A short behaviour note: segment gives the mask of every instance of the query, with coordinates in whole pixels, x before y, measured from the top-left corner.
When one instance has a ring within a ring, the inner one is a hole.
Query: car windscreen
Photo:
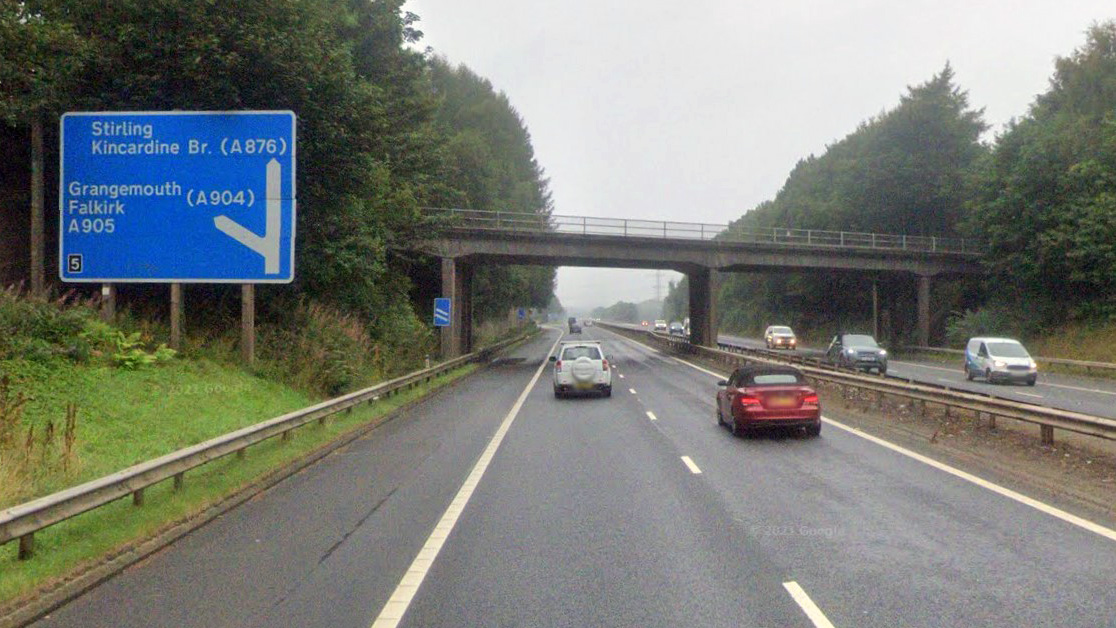
[[[772,373],[770,374],[757,374],[753,375],[747,385],[756,386],[798,385],[803,383],[800,376],[790,373]]]
[[[847,335],[843,337],[843,344],[846,346],[872,347],[876,347],[878,346],[875,340],[871,336],[863,335]]]
[[[790,327],[772,327],[772,333],[777,334],[794,334]]]
[[[1030,356],[1021,344],[1013,342],[988,342],[987,346],[990,354],[997,357],[1018,358],[1026,358]]]
[[[580,346],[576,347],[569,347],[565,349],[562,355],[562,360],[575,360],[584,357],[594,360],[601,359],[600,351],[597,347],[587,346]]]

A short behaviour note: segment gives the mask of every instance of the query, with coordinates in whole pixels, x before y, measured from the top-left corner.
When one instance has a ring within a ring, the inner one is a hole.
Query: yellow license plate
[[[593,387],[593,383],[578,383],[577,385],[576,383],[576,388],[581,389],[589,389]]]
[[[796,397],[782,396],[770,398],[769,405],[772,407],[791,407],[795,405],[797,400]]]

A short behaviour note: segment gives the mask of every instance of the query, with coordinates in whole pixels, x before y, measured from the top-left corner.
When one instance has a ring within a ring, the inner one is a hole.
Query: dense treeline
[[[412,289],[411,275],[421,282],[436,275],[429,260],[408,259],[398,254],[415,235],[429,228],[419,210],[426,206],[467,206],[483,209],[515,207],[517,211],[549,212],[547,182],[535,161],[525,127],[505,96],[464,68],[454,69],[411,46],[422,38],[414,15],[401,11],[403,0],[243,0],[233,3],[206,3],[183,0],[103,3],[97,0],[31,0],[4,3],[0,11],[0,91],[0,134],[5,144],[27,146],[31,124],[44,125],[47,161],[48,251],[53,251],[54,227],[49,208],[58,206],[50,180],[57,175],[57,118],[66,110],[172,110],[292,109],[299,117],[297,280],[293,290],[285,287],[260,290],[264,316],[283,317],[295,298],[327,303],[367,321],[371,336],[389,342],[412,343],[432,337],[406,296]],[[554,282],[551,270],[503,271],[516,276],[511,289],[491,290],[483,272],[480,314],[503,311],[514,305],[547,302]],[[6,212],[27,210],[27,162],[3,182]],[[218,303],[232,292],[214,287],[206,297]]]
[[[525,213],[549,214],[553,208],[547,178],[535,159],[529,134],[523,121],[503,93],[497,93],[490,82],[463,66],[453,67],[443,58],[434,58],[430,64],[434,88],[442,99],[435,118],[448,132],[447,152],[449,161],[449,181],[460,194],[454,203],[455,207]],[[545,309],[553,293],[556,269],[547,267],[522,267],[501,265],[478,268],[474,276],[474,311],[484,317],[506,315],[506,308],[515,304]]]
[[[943,340],[947,326],[958,337],[974,332],[1021,333],[1071,317],[1094,320],[1116,316],[1116,108],[1116,22],[1091,26],[1084,47],[1057,61],[1049,90],[1037,98],[1026,116],[1012,123],[990,143],[980,141],[986,128],[981,111],[972,107],[948,66],[925,83],[908,89],[898,106],[861,124],[855,132],[797,165],[776,197],[747,212],[731,228],[788,227],[971,237],[984,241],[987,278],[982,282],[938,281],[933,288],[933,340]],[[871,276],[816,272],[808,275],[732,275],[721,286],[721,328],[757,333],[766,324],[788,323],[821,337],[840,327],[866,327],[871,317]],[[878,276],[885,336],[893,340],[910,340],[914,331],[914,278]],[[981,315],[959,313],[982,307],[987,311]],[[1012,312],[1009,316],[989,316],[987,312]]]
[[[1069,56],[1057,59],[1049,90],[1037,97],[1026,116],[1011,123],[996,139],[995,148],[980,165],[965,226],[966,232],[989,243],[986,259],[1001,305],[1022,305],[1049,321],[1066,317],[1116,319],[1116,23],[1110,22],[1089,28],[1085,45]]]
[[[954,84],[952,69],[948,66],[924,84],[909,88],[897,107],[861,124],[855,132],[831,146],[820,156],[800,160],[775,198],[758,206],[729,227],[735,230],[762,227],[785,227],[926,235],[955,235],[966,201],[966,175],[983,153],[979,135],[986,129],[980,112],[971,108],[966,94]],[[754,334],[770,323],[792,324],[804,330],[862,326],[871,316],[870,278],[858,274],[814,273],[797,275],[730,275],[722,287],[721,326]],[[880,277],[885,287],[887,317],[897,335],[910,332],[913,309],[906,297],[914,291],[913,278]]]

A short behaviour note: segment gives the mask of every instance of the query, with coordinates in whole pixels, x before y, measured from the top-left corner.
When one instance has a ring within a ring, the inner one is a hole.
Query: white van
[[[990,383],[998,381],[1022,381],[1031,386],[1035,385],[1037,378],[1037,364],[1018,340],[1006,338],[986,337],[977,337],[969,340],[966,346],[964,367],[967,379],[972,380],[976,377],[982,377]]]

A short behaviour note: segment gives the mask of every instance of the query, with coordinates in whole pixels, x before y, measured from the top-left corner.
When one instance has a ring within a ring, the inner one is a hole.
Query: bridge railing
[[[961,238],[783,228],[742,228],[730,229],[728,225],[706,223],[578,216],[553,214],[549,215],[496,211],[436,208],[425,208],[424,213],[451,228],[476,230],[511,231],[674,239],[710,240],[805,247],[824,247],[974,254],[979,251],[976,241]]]

